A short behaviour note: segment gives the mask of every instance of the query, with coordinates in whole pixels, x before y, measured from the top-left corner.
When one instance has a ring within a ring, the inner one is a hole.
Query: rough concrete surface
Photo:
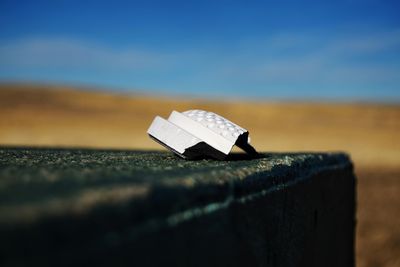
[[[354,266],[354,247],[355,179],[351,162],[345,154],[294,153],[290,154],[263,154],[259,159],[248,159],[245,155],[235,154],[226,161],[201,160],[188,162],[165,152],[2,148],[0,155],[0,266],[78,266],[82,265],[121,266],[302,266]]]

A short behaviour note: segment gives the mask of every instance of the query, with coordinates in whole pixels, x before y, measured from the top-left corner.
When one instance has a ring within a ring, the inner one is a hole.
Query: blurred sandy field
[[[163,149],[147,137],[146,131],[155,115],[159,115],[166,118],[172,110],[183,111],[190,109],[203,109],[215,112],[231,120],[249,130],[253,145],[260,151],[344,151],[350,154],[355,164],[355,168],[358,179],[358,198],[356,250],[357,254],[357,266],[400,266],[400,105],[353,103],[340,104],[332,103],[272,102],[228,100],[221,102],[197,99],[169,98],[135,95],[115,95],[93,91],[59,87],[4,84],[0,86],[0,145],[17,146],[49,146],[136,149]]]

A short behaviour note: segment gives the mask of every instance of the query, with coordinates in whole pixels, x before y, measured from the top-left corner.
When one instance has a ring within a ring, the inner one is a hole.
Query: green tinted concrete
[[[0,262],[2,266],[46,265],[83,265],[92,264],[113,266],[120,265],[156,266],[163,265],[182,266],[353,266],[354,200],[355,181],[350,160],[343,154],[263,154],[259,159],[250,159],[237,153],[225,161],[202,160],[196,161],[186,161],[166,152],[21,149],[0,149],[0,234],[2,241],[0,247]]]

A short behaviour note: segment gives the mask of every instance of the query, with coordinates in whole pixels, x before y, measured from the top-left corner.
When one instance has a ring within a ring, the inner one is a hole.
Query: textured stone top
[[[168,152],[46,149],[22,149],[2,148],[0,152],[0,226],[2,230],[12,227],[27,225],[53,218],[80,218],[94,214],[103,218],[111,216],[138,226],[137,231],[142,231],[146,228],[158,227],[159,224],[173,225],[211,211],[229,206],[234,201],[245,202],[301,181],[313,174],[337,168],[353,168],[347,155],[339,153],[331,154],[302,153],[284,154],[263,154],[260,158],[250,159],[244,154],[234,154],[225,161],[206,160],[188,161],[179,158]]]

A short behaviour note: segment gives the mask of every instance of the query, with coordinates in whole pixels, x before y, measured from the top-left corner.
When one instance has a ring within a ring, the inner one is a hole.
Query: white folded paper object
[[[168,119],[166,120],[158,116],[155,117],[147,132],[151,138],[172,151],[182,158],[188,159],[205,158],[209,157],[222,160],[229,154],[235,144],[236,145],[251,155],[257,155],[256,151],[249,143],[250,140],[248,131],[234,123],[214,113],[201,110],[191,110],[181,113],[173,110]]]

